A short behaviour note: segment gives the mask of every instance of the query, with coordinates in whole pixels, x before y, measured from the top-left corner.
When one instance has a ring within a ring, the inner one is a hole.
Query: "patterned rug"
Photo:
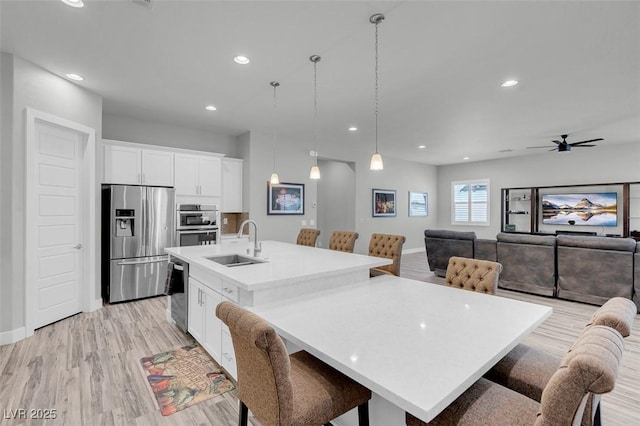
[[[167,416],[176,412],[234,389],[235,385],[228,379],[219,366],[199,345],[194,343],[178,349],[142,358],[141,363],[147,375],[148,381],[156,398],[163,416]]]

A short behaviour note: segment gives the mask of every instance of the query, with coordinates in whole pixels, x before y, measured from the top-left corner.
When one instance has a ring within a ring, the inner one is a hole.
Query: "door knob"
[[[84,246],[81,244],[77,244],[77,245],[73,247],[76,249],[80,249]]]

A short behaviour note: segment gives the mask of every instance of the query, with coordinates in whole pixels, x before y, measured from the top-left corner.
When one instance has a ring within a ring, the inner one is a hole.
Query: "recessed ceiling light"
[[[358,127],[354,126],[351,126],[347,129],[351,132],[355,132],[358,131]]]
[[[82,0],[62,0],[62,2],[68,5],[73,7],[80,8],[84,6],[84,4]]]
[[[426,149],[426,145],[420,145],[419,144],[418,149],[422,149],[420,150],[425,149]]]
[[[209,105],[205,107],[206,110],[211,111],[215,111],[218,109],[213,105]]]
[[[469,157],[463,157],[463,160],[468,160],[471,158]]]
[[[510,87],[514,86],[518,84],[518,81],[516,80],[508,80],[501,84],[501,87]]]
[[[248,57],[241,55],[237,55],[239,56],[234,57],[234,62],[239,63],[237,64],[245,65],[249,63],[250,61]]]
[[[85,79],[81,76],[73,73],[69,73],[65,75],[67,76],[66,77],[72,80],[78,81],[82,81]]]

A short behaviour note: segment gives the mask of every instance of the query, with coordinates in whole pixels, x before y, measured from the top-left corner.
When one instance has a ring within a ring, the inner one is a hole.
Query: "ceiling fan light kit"
[[[570,135],[565,134],[561,135],[562,141],[556,140],[551,141],[558,146],[549,150],[550,151],[566,152],[570,152],[573,147],[594,147],[598,145],[586,145],[593,142],[603,141],[603,138],[599,138],[570,143],[565,140]],[[550,146],[533,146],[531,147],[527,147],[527,149],[546,148]]]

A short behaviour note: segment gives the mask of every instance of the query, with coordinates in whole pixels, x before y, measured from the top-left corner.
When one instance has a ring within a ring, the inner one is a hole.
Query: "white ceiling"
[[[85,0],[85,8],[72,8],[59,1],[0,1],[2,51],[16,54],[60,76],[72,71],[86,78],[77,84],[103,96],[104,113],[167,122],[233,135],[248,131],[273,131],[273,92],[268,82],[276,80],[282,84],[278,90],[278,134],[311,147],[313,143],[313,64],[307,59],[314,53],[323,57],[318,65],[319,125],[319,149],[355,143],[372,152],[374,119],[374,27],[368,20],[373,13],[383,12],[387,18],[380,26],[380,109],[379,130],[380,152],[386,156],[439,165],[462,162],[464,155],[473,161],[527,154],[559,155],[525,147],[551,144],[560,134],[569,133],[569,142],[600,137],[606,139],[590,150],[610,149],[609,144],[640,142],[640,2],[607,1],[439,1],[370,2],[346,1],[180,1],[154,0],[151,9],[130,0],[110,1]],[[251,58],[250,65],[236,65],[231,58],[240,53]],[[518,85],[508,89],[499,87],[505,79],[519,79]],[[217,112],[204,111],[206,104],[217,105]],[[361,129],[352,135],[346,129],[353,124]]]

